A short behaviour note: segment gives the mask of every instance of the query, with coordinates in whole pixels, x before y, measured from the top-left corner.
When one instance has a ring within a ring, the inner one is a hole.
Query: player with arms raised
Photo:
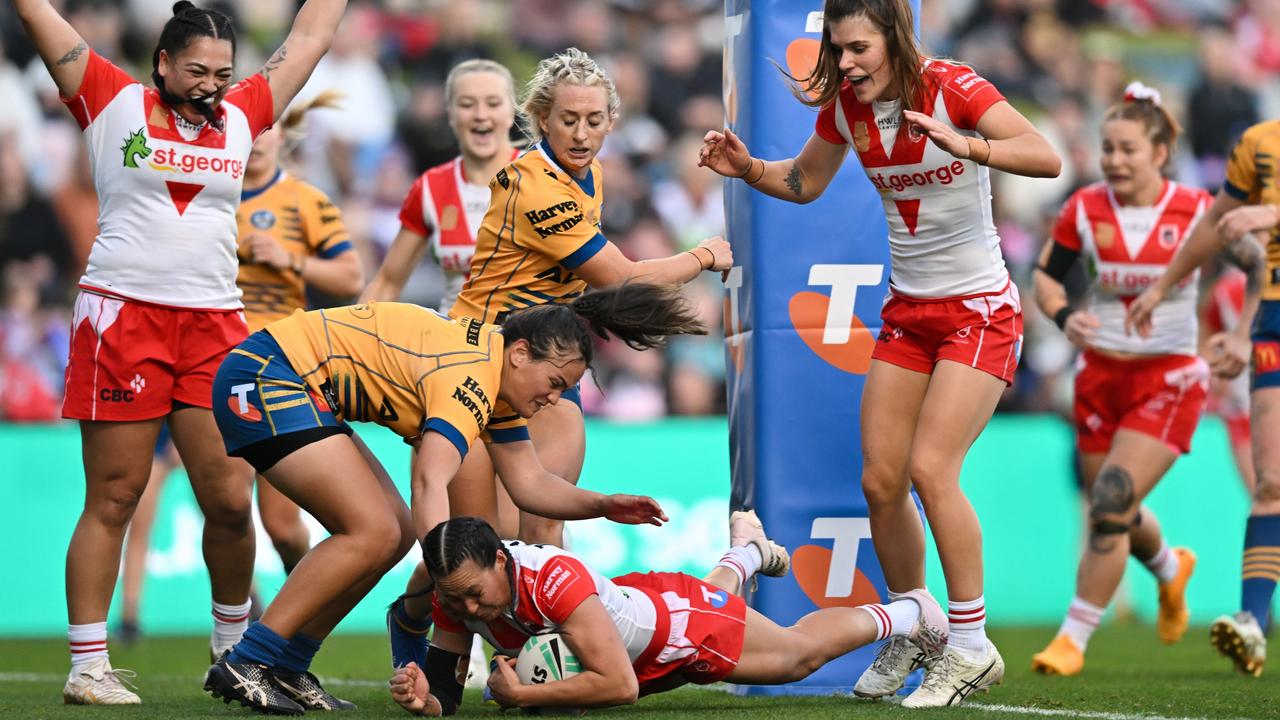
[[[205,518],[203,548],[212,587],[215,627],[210,650],[216,654],[233,644],[245,628],[254,553],[249,479],[241,464],[225,456],[210,410],[212,378],[222,358],[247,335],[236,280],[236,211],[252,143],[285,109],[330,45],[346,0],[309,0],[300,8],[286,41],[259,72],[234,84],[235,33],[227,16],[180,0],[165,24],[153,56],[152,87],[142,85],[92,50],[47,0],[12,0],[13,6],[87,141],[99,205],[99,229],[76,302],[63,416],[80,421],[87,497],[68,550],[66,575],[72,669],[62,695],[67,703],[137,704],[140,698],[119,682],[106,653],[106,618],[117,575],[124,532],[147,481],[159,427],[167,419]]]

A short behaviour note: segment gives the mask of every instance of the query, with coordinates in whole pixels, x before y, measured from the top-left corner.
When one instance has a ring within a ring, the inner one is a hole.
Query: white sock
[[[868,613],[876,623],[877,631],[876,641],[882,640],[892,636],[908,636],[914,629],[919,616],[920,608],[916,601],[909,599],[894,601],[886,605],[876,604],[857,606]]]
[[[99,658],[108,658],[107,639],[107,622],[101,622],[77,625],[73,624],[68,624],[68,636],[73,674],[77,673],[86,666]]]
[[[744,546],[734,547],[727,551],[718,562],[716,567],[726,567],[738,577],[740,585],[745,586],[746,582],[759,570],[762,563],[762,556],[756,544],[751,543]]]
[[[975,599],[966,601],[949,599],[948,616],[950,627],[948,645],[967,659],[976,660],[986,656],[988,641],[985,632],[985,600],[983,595]]]
[[[1162,537],[1161,547],[1153,557],[1142,562],[1152,573],[1160,584],[1170,583],[1176,576],[1179,566],[1179,559]]]
[[[1089,639],[1098,626],[1105,611],[1105,607],[1100,607],[1083,600],[1077,596],[1073,598],[1063,622],[1059,630],[1059,634],[1065,634],[1073,640],[1082,653],[1086,650]]]
[[[212,602],[212,612],[214,623],[212,643],[215,648],[228,648],[238,643],[247,628],[251,604],[250,600],[243,603],[235,605]]]

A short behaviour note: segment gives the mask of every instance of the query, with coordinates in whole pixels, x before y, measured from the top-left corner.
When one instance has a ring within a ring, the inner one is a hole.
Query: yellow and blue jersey
[[[324,400],[332,411],[347,421],[374,422],[410,440],[431,429],[449,438],[463,457],[477,436],[492,442],[509,442],[528,439],[526,421],[498,397],[503,361],[503,338],[499,327],[470,318],[450,319],[430,309],[407,303],[382,302],[306,312],[299,311],[266,327],[308,389]],[[282,390],[261,395],[267,411],[291,402],[306,403],[305,390]]]
[[[593,161],[585,178],[574,178],[558,164],[545,140],[499,171],[490,182],[491,201],[477,235],[470,275],[449,314],[454,317],[474,317],[488,323],[500,323],[512,311],[549,302],[567,302],[582,294],[588,284],[572,272],[600,251],[607,242],[600,229],[604,182],[599,161]]]
[[[237,283],[243,293],[244,313],[251,333],[306,306],[305,283],[300,275],[290,270],[278,270],[268,265],[249,262],[247,239],[254,234],[266,234],[295,256],[331,259],[354,249],[340,211],[323,192],[311,185],[280,171],[264,188],[243,192],[237,215],[239,268]]]

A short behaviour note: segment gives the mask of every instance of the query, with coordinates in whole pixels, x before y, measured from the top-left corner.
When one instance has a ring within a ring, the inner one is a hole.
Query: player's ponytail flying
[[[335,109],[341,107],[342,101],[346,96],[342,92],[332,89],[327,89],[308,101],[289,108],[281,118],[279,124],[284,133],[285,139],[283,150],[285,154],[290,153],[305,136],[305,123],[306,115],[312,110],[324,108]]]
[[[629,282],[609,289],[589,292],[566,304],[549,303],[512,313],[503,323],[503,336],[508,344],[520,339],[527,340],[534,358],[539,360],[554,356],[578,354],[591,367],[593,345],[592,334],[601,338],[616,337],[634,349],[641,350],[661,346],[670,335],[706,334],[706,329],[677,287],[639,282]]]

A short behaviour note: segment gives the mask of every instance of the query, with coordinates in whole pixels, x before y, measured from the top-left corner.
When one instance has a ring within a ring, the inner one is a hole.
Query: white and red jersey
[[[1151,337],[1125,334],[1124,321],[1128,304],[1165,272],[1167,265],[1213,199],[1206,191],[1167,181],[1156,203],[1150,206],[1122,206],[1105,183],[1099,182],[1076,191],[1063,207],[1053,229],[1053,242],[1081,253],[1093,281],[1089,311],[1098,317],[1100,324],[1094,346],[1101,349],[1134,353],[1195,355],[1197,351],[1196,299],[1198,270],[1182,281],[1153,312]]]
[[[902,294],[919,298],[939,298],[1001,292],[1009,281],[993,219],[988,169],[971,160],[955,158],[921,133],[899,131],[903,119],[901,101],[859,103],[848,80],[842,83],[837,101],[822,108],[816,123],[816,133],[829,143],[852,144],[869,179],[881,196],[889,228],[892,289]],[[927,60],[923,73],[922,104],[920,111],[956,129],[962,136],[977,137],[976,124],[985,112],[1004,98],[992,84],[965,66],[938,60]]]
[[[476,232],[482,223],[490,202],[491,194],[488,184],[478,185],[467,182],[462,160],[462,156],[427,170],[413,183],[398,216],[403,227],[427,238],[433,258],[445,274],[447,285],[439,309],[445,313],[452,307],[469,273],[476,242]],[[520,155],[520,150],[512,150],[511,161]]]
[[[514,573],[516,586],[513,612],[488,623],[455,620],[437,601],[433,613],[436,626],[450,632],[472,632],[478,634],[499,651],[515,657],[529,637],[540,633],[558,631],[577,607],[590,596],[597,595],[616,626],[633,664],[649,648],[659,623],[655,600],[645,591],[620,586],[589,568],[572,553],[553,546],[524,544],[518,541],[503,541],[515,564]]]
[[[1245,301],[1247,275],[1236,268],[1228,267],[1214,284],[1205,305],[1203,320],[1210,335],[1235,330],[1240,323]],[[1217,387],[1209,400],[1210,411],[1227,419],[1247,423],[1250,405],[1250,372],[1243,372],[1236,377]],[[1246,425],[1242,439],[1247,440],[1248,434]],[[1236,429],[1231,427],[1234,441]]]
[[[80,286],[86,290],[159,305],[208,310],[233,310],[241,307],[237,285],[236,220],[246,162],[255,138],[273,122],[273,102],[268,82],[260,73],[231,86],[219,108],[223,130],[206,125],[197,133],[183,134],[157,91],[139,83],[91,50],[82,84],[76,96],[63,100],[82,129],[87,142],[99,205],[99,229]]]

